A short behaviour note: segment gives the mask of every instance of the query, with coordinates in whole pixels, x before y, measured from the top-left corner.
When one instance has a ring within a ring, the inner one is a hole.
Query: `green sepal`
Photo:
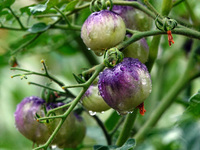
[[[114,47],[115,48],[112,48],[106,51],[104,57],[104,63],[106,67],[110,67],[110,68],[115,66],[117,64],[123,61],[124,56],[123,53],[118,50],[118,49]]]

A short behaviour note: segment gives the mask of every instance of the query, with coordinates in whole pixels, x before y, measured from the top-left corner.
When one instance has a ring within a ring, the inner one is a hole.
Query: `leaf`
[[[116,149],[117,150],[129,150],[129,149],[134,147],[136,144],[135,139],[129,139],[125,142],[127,143],[123,143],[125,144],[121,147]]]
[[[109,150],[109,147],[107,146],[98,145],[94,145],[93,150]]]
[[[32,33],[37,33],[45,31],[51,26],[49,25],[45,25],[47,24],[40,22],[42,23],[37,23],[32,26],[32,27],[27,30]]]
[[[65,9],[66,11],[70,11],[74,10],[75,7],[78,2],[78,0],[75,0],[70,2],[66,5]]]
[[[0,10],[4,9],[2,8],[7,8],[11,6],[15,1],[16,0],[0,0]]]
[[[197,92],[199,93],[197,93],[190,98],[189,101],[189,106],[184,113],[188,113],[193,116],[193,117],[198,118],[200,117],[200,108],[199,110],[200,106],[200,91]]]
[[[30,7],[34,7],[36,5],[30,5],[32,6],[28,6],[20,8],[21,15],[22,14],[26,13],[28,16],[31,16],[32,12],[31,14],[31,10]]]
[[[83,80],[81,76],[83,75],[80,75],[78,76],[73,73],[73,75],[76,81],[80,84],[85,83],[85,82],[84,78]]]
[[[32,7],[29,7],[31,13],[34,14],[37,12],[42,12],[46,10],[47,6],[46,4],[39,4]]]

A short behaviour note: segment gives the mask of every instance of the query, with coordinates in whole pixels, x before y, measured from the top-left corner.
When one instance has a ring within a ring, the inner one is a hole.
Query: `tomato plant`
[[[81,0],[40,0],[30,1],[0,0],[0,94],[1,98],[0,105],[0,112],[3,119],[0,123],[0,149],[32,149],[36,150],[43,149],[85,150],[110,149],[122,150],[134,149],[138,150],[155,149],[165,149],[169,150],[186,149],[196,150],[200,148],[198,140],[200,136],[199,129],[199,111],[200,95],[199,91],[200,61],[200,21],[199,10],[200,4],[194,0]]]

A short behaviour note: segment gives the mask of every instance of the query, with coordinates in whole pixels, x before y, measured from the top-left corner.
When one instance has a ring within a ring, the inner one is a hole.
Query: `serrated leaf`
[[[32,27],[27,30],[32,33],[37,33],[45,31],[51,26],[49,25],[45,25],[47,24],[40,22],[42,23],[37,23],[32,26]]]
[[[123,143],[125,144],[121,147],[116,149],[117,150],[128,150],[132,148],[136,145],[135,139],[129,139],[125,142],[127,143]]]
[[[74,9],[78,2],[78,0],[75,0],[70,2],[66,5],[65,10],[66,11],[70,11],[74,10]]]
[[[16,0],[0,0],[0,10],[4,9],[2,8],[7,8],[11,6],[15,1]]]

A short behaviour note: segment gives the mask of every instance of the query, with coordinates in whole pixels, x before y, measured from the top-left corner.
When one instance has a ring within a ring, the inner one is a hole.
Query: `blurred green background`
[[[42,67],[40,61],[43,58],[46,62],[50,73],[55,76],[68,85],[77,83],[71,73],[79,74],[85,68],[89,68],[98,63],[102,62],[103,58],[95,56],[91,51],[87,50],[80,37],[80,31],[73,31],[56,29],[47,31],[20,53],[17,56],[19,67],[40,72]],[[20,77],[12,78],[10,77],[21,72],[15,71],[11,71],[9,63],[10,57],[9,53],[17,48],[24,43],[30,40],[34,36],[22,31],[12,31],[0,29],[0,112],[1,116],[0,127],[0,150],[28,150],[32,148],[32,142],[27,139],[19,133],[15,127],[14,114],[17,104],[25,97],[33,95],[40,96],[42,88],[26,84],[30,81],[42,84],[44,84],[50,80],[41,77],[35,76],[28,76],[28,79],[21,80]],[[181,118],[184,111],[188,105],[188,99],[200,89],[200,79],[195,79],[177,96],[176,101],[167,111],[154,129],[150,133],[144,142],[135,149],[142,150],[200,150],[200,121],[192,116],[181,123],[181,125],[177,125],[177,121]],[[150,97],[145,102],[145,107],[147,111],[144,117],[138,116],[133,132],[137,131],[140,127],[148,118],[158,104],[162,97],[164,97],[184,71],[188,58],[189,52],[200,45],[199,41],[190,39],[179,35],[173,35],[175,43],[172,47],[168,47],[167,36],[163,36],[160,45],[158,58],[151,73],[153,85],[153,90]],[[93,148],[87,147],[95,144],[107,144],[101,130],[90,116],[83,114],[88,126],[87,131],[87,135],[84,140],[85,150]],[[189,23],[190,17],[187,6],[183,3],[173,9],[169,15],[180,21]],[[19,7],[21,8],[38,2],[32,1],[26,2],[17,0],[12,7],[20,15]],[[81,25],[90,13],[89,9],[86,9],[77,14],[77,24]],[[14,18],[1,14],[0,20],[13,27],[18,26]],[[188,2],[199,20],[200,2],[192,0]],[[114,110],[110,110],[102,114],[96,114],[105,122]],[[153,5],[159,10],[161,5],[161,1],[157,0],[153,1]],[[51,22],[54,18],[46,18],[39,20],[45,22]],[[75,94],[79,93],[79,88],[70,90]],[[22,20],[25,22],[27,15],[22,16]],[[151,37],[146,39],[150,45]],[[119,131],[117,131],[116,136],[118,135]]]

